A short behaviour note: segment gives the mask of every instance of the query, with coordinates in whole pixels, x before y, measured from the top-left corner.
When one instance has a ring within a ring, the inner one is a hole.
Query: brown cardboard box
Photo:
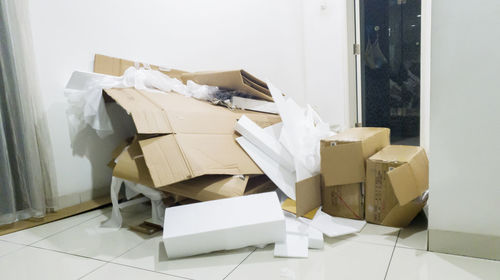
[[[243,70],[232,70],[230,71],[210,71],[190,73],[184,73],[180,76],[185,84],[189,79],[199,84],[205,85],[216,86],[235,90],[252,95],[257,98],[269,101],[273,101],[269,90],[266,83],[258,79],[249,73]]]
[[[367,164],[367,174],[366,189],[365,208],[366,220],[369,222],[388,226],[403,227],[409,224],[425,205],[427,198],[421,197],[428,188],[428,161],[424,148],[413,146],[397,146],[391,145],[383,149],[368,159]]]
[[[362,128],[352,128],[326,139],[322,140],[320,145],[321,161],[321,171],[325,187],[326,186],[343,185],[347,184],[360,183],[365,181],[365,161],[372,155],[379,151],[390,143],[390,130],[387,128],[370,128],[364,127]]]
[[[334,186],[322,186],[322,211],[333,216],[362,220],[364,217],[364,196],[363,183],[357,183],[353,184],[350,184]]]
[[[137,145],[133,145],[141,162],[138,166],[121,165],[119,160],[114,169],[114,174],[124,177],[134,177],[138,180],[146,180],[144,173],[148,173],[154,187],[159,187],[172,184],[203,175],[218,175],[261,174],[263,173],[235,141],[234,127],[238,118],[244,114],[261,126],[265,127],[280,121],[279,115],[237,110],[232,111],[224,107],[213,105],[207,102],[185,97],[176,93],[161,93],[138,90],[130,87],[122,89],[106,89],[105,94],[128,112],[132,118],[139,136]],[[111,71],[103,74],[121,74],[126,68],[119,66],[124,65],[123,60],[100,56],[96,56],[94,65],[95,71]]]

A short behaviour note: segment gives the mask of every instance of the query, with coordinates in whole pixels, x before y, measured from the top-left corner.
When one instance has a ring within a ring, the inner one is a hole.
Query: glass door
[[[359,29],[360,59],[358,75],[360,75],[359,98],[361,98],[361,118],[363,126],[372,127],[389,127],[391,131],[391,142],[395,144],[420,145],[420,50],[421,28],[421,0],[359,0],[357,10]]]

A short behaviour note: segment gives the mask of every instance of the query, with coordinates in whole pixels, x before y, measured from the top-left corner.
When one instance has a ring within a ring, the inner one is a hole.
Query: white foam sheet
[[[258,166],[285,195],[294,200],[296,200],[295,187],[295,181],[296,177],[295,174],[289,171],[274,160],[244,137],[238,137],[236,140],[243,149]]]
[[[234,95],[231,99],[231,104],[237,108],[254,111],[278,114],[278,110],[275,103],[267,101],[255,99],[246,98],[235,96]]]
[[[283,257],[304,258],[308,256],[308,248],[313,249],[323,249],[323,234],[314,228],[311,227],[307,224],[298,219],[293,215],[287,212],[284,212],[285,217],[287,237],[285,242],[275,243],[274,256],[279,257]]]
[[[355,233],[360,232],[366,224],[367,221],[342,218],[330,216],[319,209],[311,222],[310,221],[310,226],[315,228],[321,232],[329,237],[335,237]]]
[[[285,220],[276,192],[265,193],[231,198],[217,200],[167,208],[165,212],[165,218],[163,240],[166,251],[169,258],[179,258],[221,250],[230,250],[255,245],[266,244],[285,241]]]
[[[244,115],[238,120],[238,121],[234,129],[241,134],[246,139],[256,146],[262,151],[289,171],[294,173],[295,169],[294,164],[294,160],[292,156],[279,141],[279,139],[273,136],[271,132],[267,132],[262,128],[254,122]]]
[[[302,235],[290,233],[286,233],[286,238],[284,242],[279,242],[275,243],[274,252],[274,257],[283,257],[304,258],[308,257],[308,235]]]

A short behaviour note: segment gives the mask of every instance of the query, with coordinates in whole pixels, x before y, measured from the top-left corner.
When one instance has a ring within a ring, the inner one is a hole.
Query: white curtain
[[[50,144],[46,132],[43,112],[39,108],[40,104],[37,89],[36,77],[33,73],[30,60],[32,51],[31,46],[29,25],[27,22],[25,1],[4,0],[0,2],[0,66],[0,225],[7,224],[32,217],[39,217],[45,214],[47,207],[51,208],[52,200],[51,183],[53,179],[53,171],[50,158]]]

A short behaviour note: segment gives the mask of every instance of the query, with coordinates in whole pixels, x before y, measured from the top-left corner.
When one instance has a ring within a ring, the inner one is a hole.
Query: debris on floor
[[[274,256],[280,257],[307,258],[310,250],[322,250],[325,238],[360,232],[367,222],[395,226],[406,226],[424,206],[428,196],[428,160],[421,147],[391,146],[388,128],[353,128],[337,133],[309,105],[301,106],[270,83],[260,80],[244,70],[197,72],[193,73],[99,55],[95,55],[94,74],[75,71],[64,90],[71,106],[67,114],[73,130],[78,131],[89,125],[101,137],[115,133],[106,109],[106,103],[114,102],[126,111],[135,126],[135,134],[110,152],[112,173],[110,191],[113,205],[112,216],[104,226],[122,227],[121,208],[150,200],[152,207],[152,218],[140,225],[130,228],[145,233],[155,233],[163,225],[163,243],[169,258],[187,257],[219,250],[226,250],[275,243]]]

